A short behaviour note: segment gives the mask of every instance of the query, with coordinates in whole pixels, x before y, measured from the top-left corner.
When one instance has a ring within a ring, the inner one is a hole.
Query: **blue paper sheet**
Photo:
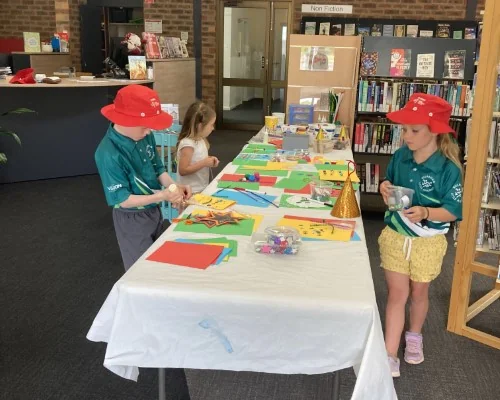
[[[233,200],[237,202],[237,204],[241,205],[257,207],[264,208],[271,206],[271,204],[257,197],[253,198],[254,196],[251,195],[251,191],[246,191],[250,194],[246,194],[243,192],[227,189],[223,189],[212,194],[212,196],[219,197],[226,199]],[[261,193],[256,193],[260,196],[272,202],[279,196],[266,195]]]

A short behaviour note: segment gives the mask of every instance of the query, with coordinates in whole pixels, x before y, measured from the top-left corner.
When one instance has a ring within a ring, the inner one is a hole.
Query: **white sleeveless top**
[[[182,176],[178,173],[178,183],[185,185],[190,185],[193,193],[198,193],[203,191],[209,183],[209,167],[205,167],[192,174]],[[190,165],[200,161],[208,157],[208,149],[205,140],[195,140],[188,138],[180,140],[177,153],[177,160],[180,160],[180,153],[183,148],[188,147],[193,148],[193,155],[191,159]]]

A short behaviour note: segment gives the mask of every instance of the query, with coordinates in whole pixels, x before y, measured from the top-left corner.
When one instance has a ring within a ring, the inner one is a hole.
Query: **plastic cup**
[[[311,195],[311,199],[322,202],[330,202],[331,198],[331,194],[333,189],[333,182],[328,181],[316,180],[317,179],[310,181]]]
[[[412,204],[413,195],[415,190],[399,186],[393,186],[389,188],[388,203],[388,209],[391,211],[399,211],[410,208]]]

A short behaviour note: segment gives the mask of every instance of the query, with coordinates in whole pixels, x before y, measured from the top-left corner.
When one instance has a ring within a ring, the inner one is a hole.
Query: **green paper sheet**
[[[230,257],[236,257],[237,255],[238,242],[235,240],[228,239],[225,237],[222,237],[218,238],[208,238],[194,239],[190,238],[185,240],[187,240],[198,243],[226,243],[228,244],[231,251],[228,255]]]
[[[287,208],[294,208],[312,210],[331,210],[331,207],[326,206],[306,208],[305,207],[301,207],[288,203],[287,199],[290,197],[297,196],[301,196],[299,195],[292,195],[284,194],[281,196],[280,203],[280,207]],[[331,198],[331,204],[335,204],[336,200],[336,198]]]
[[[295,179],[285,178],[280,180],[272,187],[277,188],[287,189],[298,190],[303,189],[308,183],[306,180],[302,179],[299,180]]]
[[[243,166],[241,165],[250,166],[266,166],[268,162],[269,161],[263,160],[257,160],[249,159],[235,158],[232,162],[233,165],[238,165]]]
[[[258,182],[243,182],[223,181],[219,181],[217,185],[218,188],[242,188],[252,190],[259,190],[260,186]]]
[[[276,148],[262,149],[264,148],[255,149],[249,148],[245,148],[239,153],[242,154],[272,154],[276,152]]]
[[[203,224],[195,224],[187,225],[183,222],[179,222],[174,229],[174,231],[185,232],[190,232],[208,234],[231,235],[236,235],[251,236],[253,233],[253,228],[255,221],[252,219],[241,220],[238,224],[228,224],[217,226],[210,228]]]
[[[303,180],[310,181],[315,179],[319,179],[319,175],[317,172],[299,171],[292,171],[289,178],[292,179],[299,180]]]
[[[245,149],[271,149],[276,150],[276,146],[272,144],[256,143],[250,143],[245,146]]]
[[[259,174],[263,176],[287,177],[289,172],[288,170],[258,170]],[[237,168],[236,173],[245,175],[246,174],[251,174],[255,172],[250,169],[247,169],[240,166],[240,167]]]
[[[314,164],[317,170],[332,170],[347,171],[348,165],[346,164],[342,165],[334,164]]]

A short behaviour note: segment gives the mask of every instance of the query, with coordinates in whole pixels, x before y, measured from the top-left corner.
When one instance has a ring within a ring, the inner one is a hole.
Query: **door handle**
[[[262,56],[261,61],[261,68],[264,69],[265,67],[265,58],[266,57]]]

